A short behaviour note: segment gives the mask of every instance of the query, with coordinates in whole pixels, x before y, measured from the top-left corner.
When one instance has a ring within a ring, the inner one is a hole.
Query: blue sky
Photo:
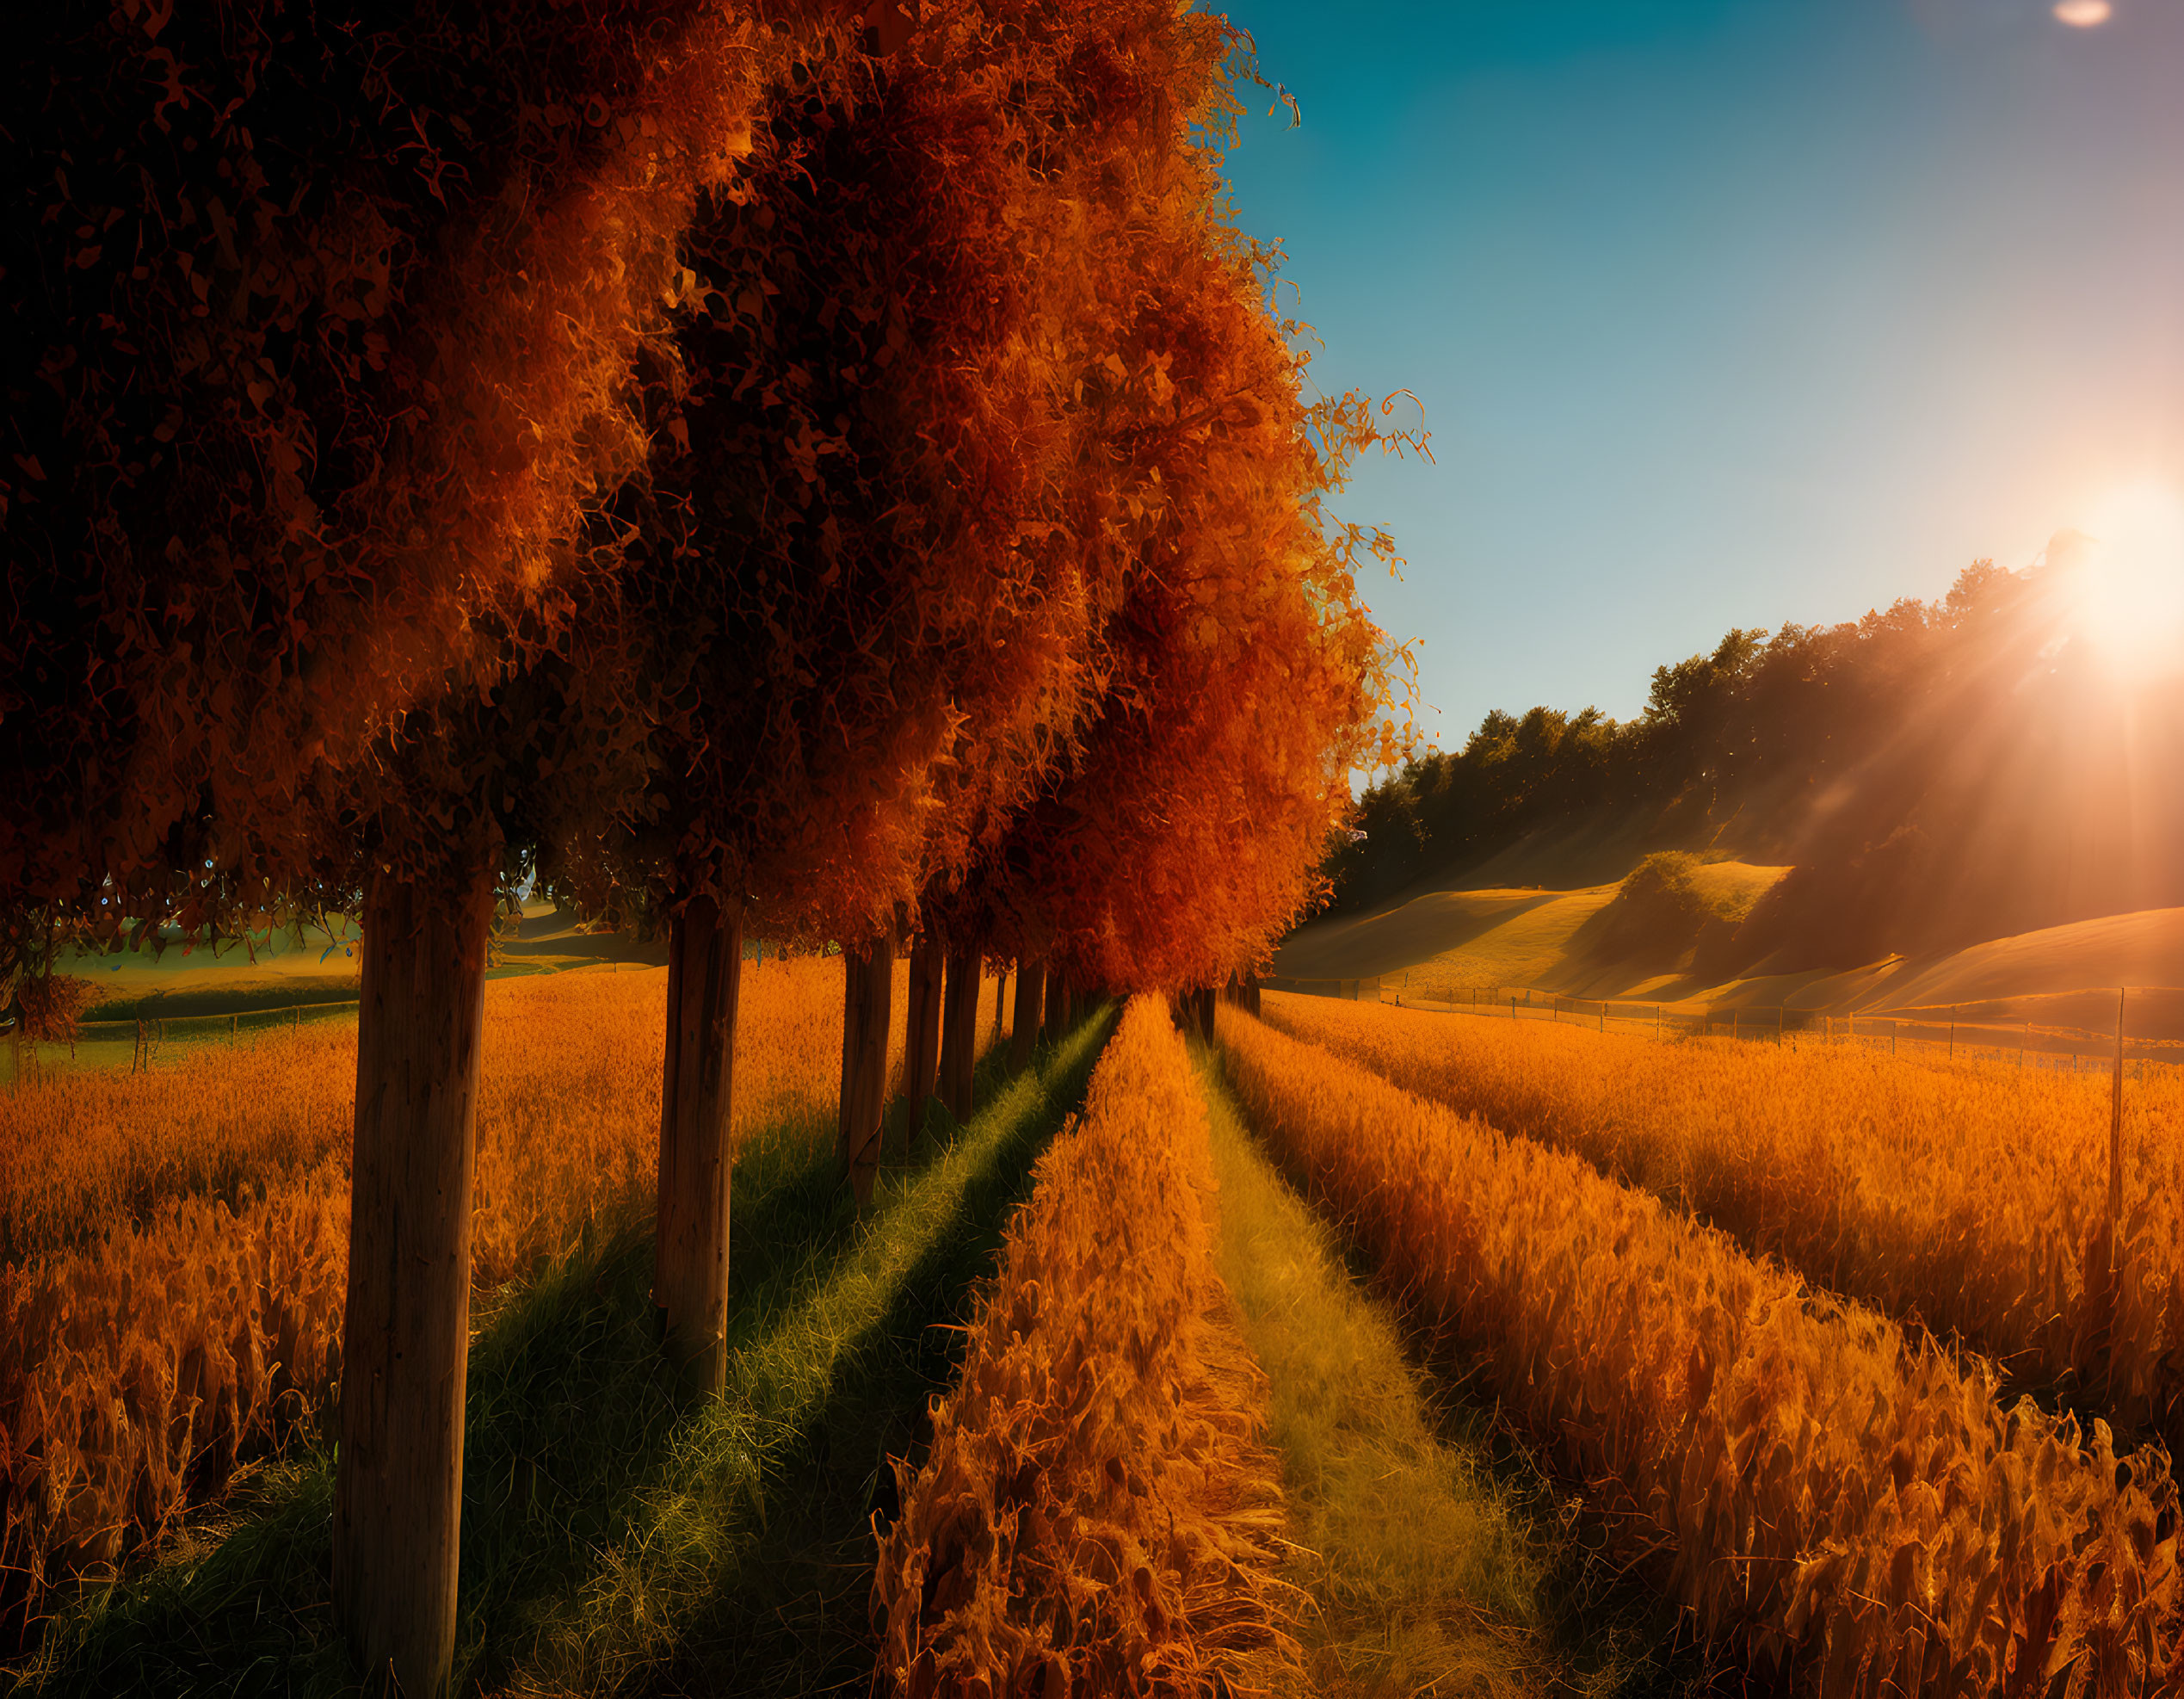
[[[1360,4],[1237,0],[1230,15],[1256,37],[1263,73],[1296,93],[1304,125],[1253,117],[1228,167],[1242,226],[1287,249],[1285,295],[1325,343],[1311,368],[1321,388],[1413,389],[1422,400],[1439,465],[1368,463],[1339,504],[1342,516],[1387,525],[1412,563],[1403,584],[1367,586],[1382,623],[1421,646],[1428,735],[1454,748],[1489,707],[1597,705],[1620,718],[1641,709],[1651,668],[1712,646],[1728,627],[1849,620],[1903,596],[1934,596],[1975,557],[2021,567],[2066,523],[2090,528],[2113,490],[2184,474],[2184,3],[2120,0],[2099,28],[2068,28],[2043,0],[1553,0]]]

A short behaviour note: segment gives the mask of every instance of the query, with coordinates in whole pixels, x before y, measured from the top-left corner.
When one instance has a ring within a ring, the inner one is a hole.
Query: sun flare
[[[2144,679],[2184,670],[2184,491],[2171,484],[2150,480],[2113,491],[2093,513],[2078,565],[2074,618],[2077,632],[2100,650],[2105,659],[2127,678]]]

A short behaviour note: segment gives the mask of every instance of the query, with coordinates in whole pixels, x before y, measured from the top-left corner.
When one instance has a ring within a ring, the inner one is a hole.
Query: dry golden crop
[[[1544,1024],[1481,1020],[1278,995],[1264,1004],[1272,1024],[1361,1063],[1395,1084],[1514,1134],[1565,1150],[1731,1233],[1751,1252],[1780,1256],[1817,1284],[1966,1340],[2030,1387],[2076,1386],[2128,1431],[2156,1427],[2174,1447],[2184,1426],[2184,1080],[2169,1069],[2126,1085],[2120,1278],[2110,1310],[2104,1240],[2110,1113],[2108,1080],[1978,1062],[1909,1066],[1841,1047],[1655,1042]]]
[[[152,1214],[165,1200],[197,1195],[239,1203],[249,1192],[333,1158],[346,1162],[355,1066],[355,1028],[325,1024],[191,1051],[182,1065],[139,1073],[88,1069],[56,1073],[0,1099],[0,1261],[22,1264],[53,1256]],[[480,1244],[538,1236],[502,1221],[537,1213],[541,1188],[573,1195],[585,1213],[601,1207],[596,1175],[652,1161],[657,1129],[663,973],[583,972],[490,984],[478,1103]],[[745,965],[737,1058],[736,1125],[739,1134],[793,1124],[815,1129],[832,1118],[841,1025],[840,961],[835,958],[794,958]],[[903,969],[899,967],[893,1049],[902,1049]]]
[[[192,1195],[238,1201],[247,1188],[298,1173],[344,1151],[350,1134],[349,1106],[355,1086],[355,1030],[352,1024],[316,1025],[231,1047],[206,1047],[181,1066],[139,1073],[102,1070],[50,1072],[0,1102],[0,1262],[33,1262],[66,1251],[121,1224],[149,1219],[163,1200]]]
[[[1482,1362],[1504,1405],[1574,1476],[1608,1492],[1614,1516],[1673,1553],[1670,1585],[1707,1634],[1740,1635],[1755,1664],[1800,1670],[1827,1696],[2069,1692],[2105,1696],[2164,1690],[2178,1672],[2177,1492],[2158,1446],[2119,1461],[2106,1424],[2049,1418],[2027,1399],[2000,1409],[1992,1370],[1861,1308],[1828,1299],[1644,1193],[1606,1179],[1584,1162],[1410,1095],[1362,1067],[1223,1009],[1224,1060],[1252,1120],[1330,1208],[1350,1221],[1385,1278],[1425,1320]]]
[[[238,1458],[266,1450],[321,1405],[338,1376],[355,1037],[354,1027],[273,1033],[235,1049],[209,1047],[151,1073],[71,1072],[0,1099],[0,1236],[15,1252],[0,1269],[0,1611],[35,1599],[53,1579],[103,1566],[157,1534],[186,1504],[219,1489]],[[587,1230],[640,1220],[653,1202],[663,1044],[664,973],[582,972],[490,985],[478,1096],[472,1279],[481,1292],[569,1250]],[[736,1123],[740,1137],[831,1140],[841,1048],[842,966],[832,957],[746,966],[737,1035]],[[899,968],[892,1047],[898,1067],[904,1035]]]
[[[1294,1658],[1274,1600],[1280,1516],[1277,1464],[1258,1437],[1265,1383],[1227,1316],[1228,1298],[1211,1263],[1211,1171],[1206,1113],[1183,1045],[1156,999],[1133,1001],[1092,1078],[1084,1117],[1040,1158],[1034,1195],[1010,1223],[1001,1275],[984,1295],[959,1387],[935,1406],[933,1449],[880,1552],[873,1604],[885,1677],[906,1695],[1200,1694]]]
[[[0,1609],[34,1609],[52,1581],[109,1566],[127,1549],[157,1535],[188,1499],[223,1485],[238,1459],[287,1431],[321,1401],[337,1372],[349,1198],[344,1175],[330,1164],[281,1183],[233,1213],[220,1201],[168,1199],[141,1227],[124,1229],[99,1250],[0,1275]]]

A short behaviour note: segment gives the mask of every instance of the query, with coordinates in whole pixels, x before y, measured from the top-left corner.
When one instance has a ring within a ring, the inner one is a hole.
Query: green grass
[[[457,1690],[640,1694],[861,1692],[870,1678],[871,1514],[893,1503],[886,1456],[916,1453],[929,1398],[953,1379],[972,1282],[984,1274],[1035,1156],[1080,1098],[1112,1019],[1102,1013],[1015,1078],[983,1072],[984,1107],[949,1140],[881,1175],[873,1208],[861,1219],[834,1183],[830,1142],[806,1137],[757,1140],[739,1162],[731,1212],[731,1364],[726,1398],[694,1402],[679,1394],[655,1344],[649,1232],[622,1231],[496,1296],[471,1355]],[[57,1629],[24,1685],[35,1694],[336,1694],[355,1690],[325,1602],[332,1461],[322,1451],[259,1474],[148,1572],[86,1602]]]
[[[1470,1436],[1444,1436],[1391,1313],[1351,1279],[1336,1240],[1244,1133],[1233,1102],[1201,1053],[1218,1192],[1216,1263],[1238,1307],[1244,1338],[1269,1377],[1269,1436],[1280,1455],[1299,1556],[1287,1578],[1317,1601],[1317,1616],[1299,1625],[1316,1692],[1349,1696],[1539,1693],[1552,1664],[1545,1642],[1544,1570],[1538,1539],[1514,1494],[1494,1479],[1484,1449]]]
[[[1621,1570],[1602,1523],[1545,1474],[1465,1381],[1464,1365],[1441,1359],[1420,1366],[1397,1308],[1373,1289],[1357,1251],[1298,1194],[1251,1134],[1210,1054],[1197,1053],[1209,1109],[1218,1191],[1217,1267],[1237,1304],[1244,1338],[1269,1377],[1268,1436],[1281,1456],[1299,1557],[1286,1578],[1317,1602],[1317,1615],[1298,1625],[1315,1692],[1363,1699],[1438,1696],[1585,1695],[1590,1699],[1682,1699],[1735,1681],[1680,1640],[1675,1610]]]

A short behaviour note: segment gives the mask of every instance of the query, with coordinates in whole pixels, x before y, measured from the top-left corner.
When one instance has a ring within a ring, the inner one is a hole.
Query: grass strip
[[[1281,1458],[1298,1553],[1286,1577],[1318,1603],[1317,1616],[1298,1626],[1313,1691],[1347,1699],[1437,1692],[1519,1696],[1544,1693],[1558,1671],[1544,1637],[1550,1608],[1542,1595],[1549,1560],[1514,1492],[1496,1480],[1483,1443],[1444,1441],[1391,1314],[1352,1281],[1334,1235],[1283,1181],[1243,1128],[1231,1097],[1202,1052],[1199,1060],[1219,1199],[1215,1263],[1238,1309],[1243,1336],[1269,1379],[1268,1435]]]
[[[1711,1690],[1716,1669],[1680,1637],[1672,1606],[1601,1559],[1606,1531],[1555,1488],[1489,1406],[1464,1397],[1413,1360],[1399,1311],[1368,1288],[1369,1266],[1289,1183],[1250,1128],[1211,1053],[1198,1050],[1219,1190],[1218,1267],[1239,1309],[1243,1335],[1269,1379],[1268,1436],[1281,1455],[1298,1553],[1284,1577],[1318,1607],[1298,1628],[1313,1692],[1343,1699],[1391,1699],[1424,1694],[1586,1696],[1586,1699],[1686,1699]]]
[[[862,1218],[832,1181],[832,1151],[822,1144],[762,1140],[739,1172],[733,1202],[730,1391],[694,1407],[679,1395],[655,1344],[649,1233],[605,1235],[499,1298],[473,1349],[470,1371],[458,1691],[817,1693],[859,1689],[870,1680],[871,1513],[891,1511],[886,1455],[916,1449],[928,1397],[953,1378],[970,1284],[990,1269],[1003,1219],[1038,1152],[1079,1099],[1112,1021],[1102,1012],[1013,1078],[990,1066],[979,1083],[986,1104],[949,1143],[884,1175]],[[32,1694],[342,1694],[356,1690],[327,1606],[332,1459],[319,1453],[258,1477],[249,1492],[145,1575],[99,1591],[59,1623],[20,1684]]]

